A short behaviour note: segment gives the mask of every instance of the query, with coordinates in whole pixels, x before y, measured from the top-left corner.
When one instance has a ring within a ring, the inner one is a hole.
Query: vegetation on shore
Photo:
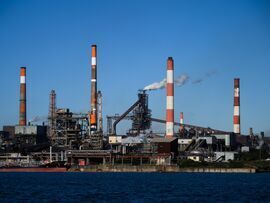
[[[270,171],[270,160],[266,159],[269,157],[269,153],[265,150],[255,150],[255,149],[248,152],[246,152],[240,153],[237,160],[226,162],[197,162],[190,160],[179,160],[177,164],[178,164],[178,166],[182,168],[186,168],[190,167],[192,168],[196,167],[205,168],[254,168],[258,171]]]

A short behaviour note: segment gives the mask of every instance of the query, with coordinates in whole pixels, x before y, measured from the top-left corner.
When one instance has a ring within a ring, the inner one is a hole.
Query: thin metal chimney
[[[98,131],[101,132],[103,131],[103,124],[102,109],[102,95],[101,91],[98,91],[97,95],[98,93]]]
[[[49,127],[48,134],[50,138],[54,137],[55,125],[56,125],[55,120],[56,122],[56,94],[55,90],[51,90],[50,96],[49,107],[48,123]]]
[[[184,116],[183,112],[180,112],[180,129],[181,131],[184,127],[183,125],[184,123]]]

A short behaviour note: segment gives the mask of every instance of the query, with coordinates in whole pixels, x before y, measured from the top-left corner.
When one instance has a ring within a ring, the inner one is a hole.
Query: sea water
[[[81,173],[0,173],[0,202],[124,202],[220,202],[270,202],[270,173],[248,174],[226,174],[204,173]]]

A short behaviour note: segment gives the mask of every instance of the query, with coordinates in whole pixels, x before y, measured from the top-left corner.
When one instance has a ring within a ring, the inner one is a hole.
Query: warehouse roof
[[[152,142],[159,143],[163,143],[161,142],[165,143],[163,142],[168,143],[169,143],[177,139],[178,138],[173,137],[169,138],[161,137],[156,137],[152,139]]]

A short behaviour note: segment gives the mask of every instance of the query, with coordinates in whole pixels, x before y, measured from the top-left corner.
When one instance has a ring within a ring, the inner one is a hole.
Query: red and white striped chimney
[[[26,67],[21,67],[20,70],[20,101],[19,118],[19,125],[21,126],[25,126],[26,124]]]
[[[233,122],[234,126],[234,133],[237,134],[241,134],[240,121],[240,80],[239,78],[235,78],[234,81],[234,120],[233,118],[234,124]]]
[[[92,132],[97,131],[97,47],[96,45],[92,45],[92,50],[91,67],[91,99],[90,120],[90,131]]]
[[[184,117],[183,112],[180,112],[180,130],[184,129],[183,128],[184,121]]]
[[[166,137],[173,137],[174,133],[174,62],[172,57],[168,57],[167,64],[167,83],[166,87],[167,91],[167,95],[166,112]]]

